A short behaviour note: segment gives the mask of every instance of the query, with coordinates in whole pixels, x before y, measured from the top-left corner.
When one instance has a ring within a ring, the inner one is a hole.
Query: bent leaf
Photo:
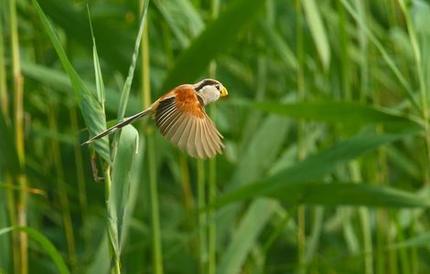
[[[400,134],[364,135],[357,136],[345,141],[339,143],[330,148],[311,156],[300,162],[290,167],[284,169],[273,175],[258,181],[253,184],[244,186],[223,196],[217,201],[216,205],[221,206],[233,202],[254,197],[266,196],[277,197],[276,194],[287,192],[286,190],[294,184],[313,182],[317,181],[321,182],[324,176],[336,168],[338,164],[347,162],[367,152],[374,150],[382,145],[390,143],[400,139],[408,135],[408,133]],[[304,191],[305,188],[298,188]],[[292,197],[285,196],[287,199]],[[289,193],[284,194],[289,196]]]
[[[310,102],[290,103],[268,102],[253,102],[242,100],[236,100],[231,103],[280,115],[295,118],[306,119],[316,121],[357,125],[357,124],[384,123],[396,123],[401,124],[406,127],[413,127],[422,128],[421,123],[408,117],[395,113],[389,111],[380,107],[374,107],[348,102]]]

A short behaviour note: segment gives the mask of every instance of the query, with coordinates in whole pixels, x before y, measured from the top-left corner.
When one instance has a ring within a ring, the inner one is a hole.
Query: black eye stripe
[[[219,89],[219,84],[216,80],[210,79],[206,79],[202,81],[195,89],[198,91],[205,86],[210,85],[216,85],[216,88]]]

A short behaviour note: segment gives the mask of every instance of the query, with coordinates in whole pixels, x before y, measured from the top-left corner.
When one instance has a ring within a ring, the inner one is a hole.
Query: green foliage
[[[91,135],[95,135],[102,131],[106,128],[106,125],[103,101],[100,101],[101,97],[99,92],[91,91],[88,88],[84,83],[70,62],[62,46],[60,41],[48,19],[40,7],[36,0],[33,0],[33,3],[47,34],[55,49],[62,64],[70,79],[76,99],[79,105],[86,124]],[[96,150],[105,161],[110,161],[109,152],[110,154],[109,144],[107,138],[102,138],[104,139],[97,140],[94,145]]]
[[[63,258],[59,252],[49,239],[45,237],[42,233],[30,227],[6,227],[0,229],[0,238],[5,234],[9,233],[13,231],[17,231],[25,233],[29,235],[31,239],[38,243],[40,246],[47,254],[57,267],[58,273],[64,274],[68,274],[70,273]]]
[[[90,1],[52,0],[17,1],[18,34],[11,26],[10,1],[0,1],[0,273],[20,273],[28,254],[29,273],[269,273],[367,273],[429,273],[429,236],[430,132],[429,117],[430,67],[429,2],[424,0],[339,1],[217,0]],[[149,97],[153,101],[176,85],[195,82],[209,76],[219,80],[229,89],[229,95],[207,111],[224,137],[225,151],[212,162],[198,161],[182,154],[161,136],[150,118],[124,128],[109,139],[105,138],[88,147],[79,144],[122,118],[142,110]],[[24,128],[25,154],[18,161],[17,123],[23,117]],[[20,68],[12,57],[11,41],[20,46]],[[29,237],[29,248],[22,255],[18,249],[23,234]],[[15,91],[24,86],[23,112],[18,107]],[[21,228],[22,218],[26,218],[26,225]]]
[[[163,83],[162,90],[167,90],[181,83],[195,81],[202,73],[209,64],[209,62],[223,52],[227,50],[233,45],[241,31],[255,16],[261,9],[265,2],[260,0],[236,0],[230,2],[225,11],[214,21],[209,25],[206,28],[178,58],[174,66],[169,72],[167,78]]]

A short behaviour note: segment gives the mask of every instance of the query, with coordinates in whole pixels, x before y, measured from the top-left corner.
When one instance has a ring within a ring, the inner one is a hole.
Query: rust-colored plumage
[[[163,136],[171,142],[190,155],[197,158],[211,158],[217,154],[221,154],[224,147],[222,141],[223,137],[205,111],[204,106],[209,103],[215,101],[220,97],[227,95],[227,91],[218,81],[210,79],[206,79],[193,85],[187,84],[178,86],[158,99],[147,109],[128,118],[114,126],[88,140],[85,144],[108,135],[140,118],[148,115],[152,115],[158,128]]]

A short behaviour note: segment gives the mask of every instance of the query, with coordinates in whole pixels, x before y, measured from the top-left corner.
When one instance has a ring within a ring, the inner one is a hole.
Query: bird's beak
[[[228,95],[228,91],[227,90],[223,85],[220,91],[220,96],[223,97],[227,96]]]

